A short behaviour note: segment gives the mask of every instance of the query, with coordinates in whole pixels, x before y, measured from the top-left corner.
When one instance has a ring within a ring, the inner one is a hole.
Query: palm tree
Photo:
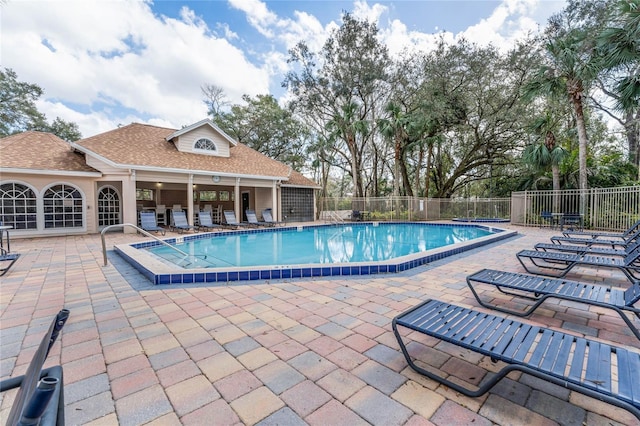
[[[554,120],[551,113],[548,110],[544,115],[534,120],[530,127],[537,134],[541,135],[539,142],[527,146],[523,153],[523,161],[538,170],[546,170],[550,167],[552,172],[553,191],[560,191],[560,163],[567,157],[568,153],[562,146],[558,145],[555,132],[557,131],[558,121]]]
[[[613,21],[613,25],[604,29],[599,35],[597,41],[601,56],[601,64],[604,70],[613,70],[624,65],[631,65],[631,72],[618,80],[615,90],[620,96],[617,107],[622,110],[637,109],[640,101],[640,45],[638,41],[640,37],[640,0],[625,0],[619,2],[618,12]]]
[[[638,179],[640,180],[640,46],[640,0],[625,0],[619,2],[619,7],[610,25],[599,34],[597,40],[598,46],[601,56],[601,68],[606,73],[613,72],[619,75],[611,95],[616,101],[616,108],[624,113],[628,119],[625,123],[629,145],[629,157],[632,163],[638,167]]]
[[[401,160],[402,149],[403,143],[407,136],[405,129],[406,121],[400,106],[396,103],[392,101],[385,106],[385,111],[388,115],[388,118],[378,120],[378,125],[383,136],[394,143],[394,172],[393,195],[400,196],[400,183],[399,168]]]

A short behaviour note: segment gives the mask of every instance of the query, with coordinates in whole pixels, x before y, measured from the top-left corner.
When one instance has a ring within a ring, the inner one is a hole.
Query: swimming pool
[[[332,225],[315,225],[295,227],[257,229],[229,232],[195,234],[164,240],[188,255],[181,255],[155,241],[116,246],[116,251],[156,284],[205,283],[224,283],[232,281],[285,279],[321,276],[362,275],[398,272],[512,236],[515,232],[489,226],[462,224],[440,224],[407,222],[379,223],[364,222],[354,224]]]

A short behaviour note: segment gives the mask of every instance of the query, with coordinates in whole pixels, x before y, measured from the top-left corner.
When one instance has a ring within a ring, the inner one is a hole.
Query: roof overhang
[[[41,175],[71,176],[76,177],[103,177],[102,173],[98,172],[85,172],[79,171],[57,170],[26,169],[18,168],[12,168],[0,167],[0,173],[13,173],[18,174]]]
[[[188,174],[211,176],[232,177],[237,178],[254,179],[271,180],[275,181],[288,180],[288,177],[280,176],[275,176],[255,175],[231,173],[208,170],[199,170],[159,167],[138,165],[136,164],[124,164],[116,163],[111,160],[77,144],[72,142],[71,146],[76,149],[99,160],[112,167],[124,170],[131,170],[155,172],[165,173]]]

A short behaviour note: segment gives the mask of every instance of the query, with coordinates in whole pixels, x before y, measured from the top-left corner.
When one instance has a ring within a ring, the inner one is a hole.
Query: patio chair
[[[538,243],[533,247],[538,251],[553,251],[575,253],[591,254],[596,255],[613,256],[624,257],[637,248],[640,247],[640,239],[623,248],[617,249],[615,248],[594,246],[576,245],[545,243]]]
[[[623,258],[610,257],[576,253],[548,252],[532,250],[523,250],[517,253],[517,258],[527,272],[537,274],[556,277],[563,277],[576,266],[585,266],[609,268],[615,268],[621,270],[632,283],[636,280],[640,280],[640,247],[638,247]],[[522,259],[527,259],[538,269],[532,272]]]
[[[363,219],[362,213],[358,210],[352,210],[351,215],[350,217],[352,221],[362,221]]]
[[[213,223],[210,211],[198,211],[199,224],[198,229],[201,230],[208,230],[221,229],[221,226]]]
[[[167,210],[165,205],[156,205],[156,214],[157,222],[158,224],[167,225]]]
[[[480,312],[435,300],[428,300],[393,318],[392,328],[407,363],[415,371],[469,397],[477,397],[486,393],[511,371],[518,371],[624,409],[640,419],[640,394],[637,390],[637,384],[640,379],[640,353],[634,350],[580,337],[554,330]],[[488,357],[493,361],[507,364],[485,380],[476,388],[463,385],[460,379],[449,380],[436,373],[437,366],[420,367],[409,354],[408,346],[417,357],[421,357],[418,344],[415,350],[405,343],[399,331],[399,326]]]
[[[580,236],[594,238],[594,239],[603,238],[611,239],[615,238],[624,239],[635,233],[640,230],[640,220],[638,220],[626,230],[623,232],[604,232],[582,231],[566,231],[562,234],[567,237],[578,237]]]
[[[222,226],[232,227],[236,229],[240,228],[247,227],[250,225],[242,222],[238,222],[236,218],[235,213],[233,210],[225,210],[224,212],[225,222]]]
[[[2,392],[19,387],[7,419],[6,425],[38,425],[43,426],[64,425],[65,421],[64,408],[63,371],[61,366],[54,366],[46,369],[42,369],[48,354],[69,316],[69,310],[62,309],[55,317],[40,343],[24,375],[8,379],[0,382],[0,392]]]
[[[148,232],[158,232],[162,234],[160,235],[165,235],[166,232],[165,229],[157,225],[156,218],[156,212],[140,212],[140,227],[144,230]]]
[[[624,238],[619,239],[617,238],[612,239],[598,238],[583,238],[559,236],[552,236],[551,239],[552,243],[557,244],[581,244],[586,246],[605,245],[613,247],[627,247],[628,245],[640,240],[640,230],[638,230]]]
[[[555,228],[555,224],[556,225],[554,216],[549,212],[547,211],[542,211],[540,215],[541,220],[540,227],[541,227],[546,223],[548,223],[551,228]]]
[[[18,253],[8,253],[4,251],[0,251],[0,277],[6,274],[18,259],[21,255]]]
[[[562,232],[568,232],[566,233],[575,232],[580,232],[584,229],[583,222],[583,215],[576,213],[564,213],[560,219],[560,227]],[[569,229],[568,231],[564,231],[565,228]]]
[[[266,209],[262,211],[262,216],[265,223],[273,224],[274,226],[283,225],[285,224],[282,222],[274,221],[271,211],[271,209]]]
[[[272,223],[268,223],[264,221],[258,221],[256,214],[254,210],[247,209],[245,212],[247,218],[247,222],[251,225],[258,227],[272,227],[275,225]]]
[[[534,312],[546,299],[553,298],[586,304],[614,310],[620,315],[635,336],[640,340],[640,332],[623,311],[633,312],[640,319],[640,309],[633,306],[640,301],[640,282],[635,282],[627,289],[610,286],[584,283],[562,279],[544,277],[487,269],[482,269],[467,277],[466,282],[479,304],[487,308],[496,310],[516,316],[527,316]],[[522,299],[534,301],[534,303],[524,311],[517,311],[483,301],[474,288],[474,283],[493,286],[502,293]]]
[[[173,211],[173,220],[174,222],[171,228],[175,230],[179,233],[186,232],[184,231],[192,230],[197,231],[196,227],[189,225],[187,221],[186,214],[184,211]]]

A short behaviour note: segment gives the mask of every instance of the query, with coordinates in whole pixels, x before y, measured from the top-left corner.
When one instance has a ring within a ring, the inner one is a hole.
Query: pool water
[[[180,254],[155,240],[114,246],[116,252],[156,285],[201,284],[228,285],[234,282],[259,280],[266,283],[272,280],[320,277],[329,277],[397,273],[518,235],[516,231],[478,224],[400,223],[374,223],[360,222],[352,224],[307,225],[296,227],[255,229],[227,232],[190,234],[163,240],[185,253]]]
[[[147,249],[150,253],[166,261],[187,269],[314,264],[329,264],[385,261],[487,236],[493,234],[491,230],[484,227],[449,225],[433,226],[417,223],[394,223],[378,224],[370,223],[352,225],[308,227],[246,233],[225,233],[209,234],[208,238],[191,239],[175,246],[189,255],[185,257],[170,248],[163,246],[152,247]]]

